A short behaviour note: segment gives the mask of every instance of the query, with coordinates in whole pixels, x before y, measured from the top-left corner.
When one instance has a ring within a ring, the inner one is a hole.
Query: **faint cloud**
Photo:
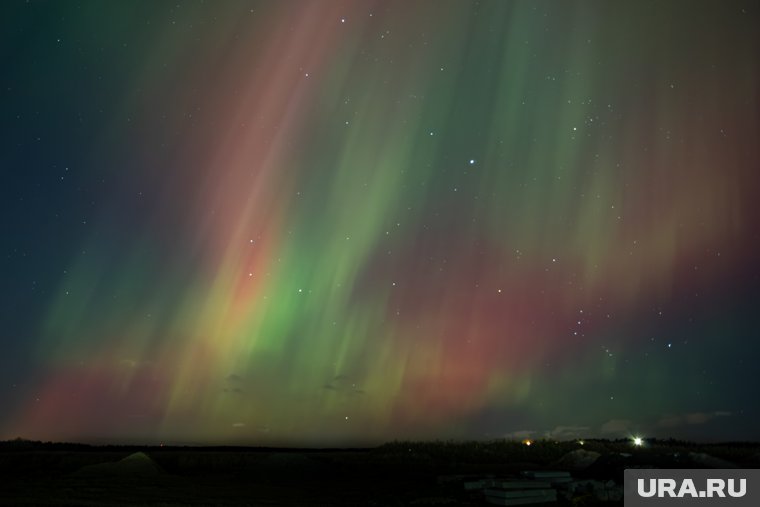
[[[613,419],[606,422],[601,426],[600,431],[603,434],[619,434],[631,432],[630,431],[632,424],[630,420],[620,419]]]
[[[518,430],[505,434],[503,438],[514,440],[523,440],[531,437],[537,433],[537,431],[531,430]]]
[[[702,412],[698,412],[696,413],[690,413],[685,415],[684,418],[687,424],[693,425],[698,424],[703,424],[714,418],[714,415]]]
[[[239,395],[243,393],[243,389],[241,388],[239,383],[242,381],[242,377],[235,373],[230,373],[225,379],[225,386],[222,390],[226,393],[237,394]]]
[[[657,424],[657,426],[665,428],[670,428],[682,425],[683,423],[683,419],[681,416],[673,415],[666,415],[660,419],[660,420]]]
[[[576,439],[588,434],[590,428],[587,426],[558,426],[551,430],[545,432],[545,437],[554,440],[569,440]]]
[[[136,368],[139,364],[137,360],[129,359],[125,358],[120,361],[120,364],[125,367],[130,368]]]
[[[118,361],[119,366],[123,368],[137,370],[144,370],[153,366],[154,365],[153,361],[147,360],[138,360],[130,358],[123,358]]]
[[[664,428],[670,428],[687,425],[701,425],[720,417],[728,417],[732,415],[732,413],[728,411],[716,411],[712,412],[696,412],[680,414],[668,414],[664,416],[658,421],[657,426]]]
[[[344,374],[335,375],[330,381],[323,385],[323,389],[329,390],[338,393],[348,395],[361,395],[366,394],[364,390],[360,388],[359,382],[348,375]]]
[[[245,423],[241,422],[237,422],[232,424],[232,427],[238,428],[245,427]]]

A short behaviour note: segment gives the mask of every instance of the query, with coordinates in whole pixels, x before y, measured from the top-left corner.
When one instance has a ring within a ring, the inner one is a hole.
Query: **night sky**
[[[269,1],[7,1],[0,3],[0,325],[0,437],[97,442],[329,445],[370,444],[396,439],[451,439],[621,437],[636,435],[712,440],[760,439],[760,95],[760,5],[755,1]]]

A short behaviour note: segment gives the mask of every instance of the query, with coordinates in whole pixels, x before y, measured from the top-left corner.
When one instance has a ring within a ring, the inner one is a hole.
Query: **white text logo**
[[[682,498],[686,497],[699,498],[730,497],[738,498],[746,495],[746,479],[738,479],[738,490],[737,487],[737,480],[733,479],[706,479],[706,488],[702,490],[698,490],[693,480],[688,478],[683,480],[679,486],[678,482],[673,479],[646,479],[638,478],[638,493],[640,497],[648,498],[656,496],[661,497]]]

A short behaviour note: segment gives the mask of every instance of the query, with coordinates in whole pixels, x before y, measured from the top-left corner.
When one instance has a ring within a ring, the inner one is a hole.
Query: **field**
[[[463,484],[468,478],[507,477],[524,470],[572,468],[573,477],[622,482],[622,469],[630,467],[685,468],[720,468],[730,466],[757,468],[760,464],[760,445],[747,443],[701,445],[674,441],[648,441],[641,447],[634,447],[631,442],[591,440],[583,443],[538,441],[529,446],[513,441],[474,442],[395,442],[368,449],[269,449],[226,447],[174,447],[92,446],[17,441],[0,443],[1,505],[26,506],[118,506],[123,505],[192,506],[364,506],[486,505],[481,493],[464,490]],[[577,449],[600,454],[590,466],[572,467],[560,458]],[[619,502],[601,502],[591,497],[562,501],[551,505],[623,505]]]

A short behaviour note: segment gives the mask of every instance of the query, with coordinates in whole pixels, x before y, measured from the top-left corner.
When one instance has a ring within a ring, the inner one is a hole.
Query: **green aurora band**
[[[37,5],[37,15],[56,21],[68,54],[47,57],[62,81],[52,100],[71,103],[91,100],[93,138],[77,141],[80,163],[71,165],[80,182],[99,197],[84,224],[56,252],[66,257],[54,287],[39,307],[29,351],[35,365],[25,393],[1,421],[2,435],[49,439],[331,445],[380,442],[396,438],[489,438],[509,436],[624,436],[628,430],[679,436],[719,419],[729,433],[749,437],[742,414],[759,392],[730,371],[756,323],[748,315],[757,299],[758,217],[758,8],[733,2],[625,2],[305,1],[301,2],[138,2]],[[41,29],[24,49],[29,56],[44,54]]]

